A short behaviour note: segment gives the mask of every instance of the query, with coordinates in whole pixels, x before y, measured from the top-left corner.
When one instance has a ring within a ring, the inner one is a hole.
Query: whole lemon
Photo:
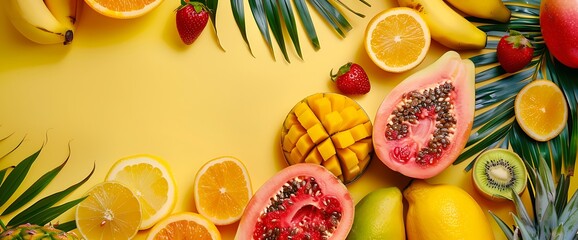
[[[363,239],[364,240],[379,240],[383,239],[392,240],[405,240],[405,232],[403,214],[403,204],[401,191],[396,187],[379,188],[371,192],[361,199],[355,206],[355,215],[353,224],[347,240]]]
[[[465,240],[491,240],[495,238],[489,222],[479,204],[464,190],[454,185],[444,184],[433,185],[421,180],[415,180],[403,193],[409,204],[406,222],[408,239],[413,240],[437,240],[441,239],[448,240],[458,239]]]

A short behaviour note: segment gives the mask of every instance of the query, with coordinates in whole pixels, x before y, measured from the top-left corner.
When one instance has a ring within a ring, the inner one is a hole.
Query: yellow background
[[[217,36],[210,24],[192,46],[182,44],[176,31],[174,10],[179,4],[179,0],[165,0],[159,7],[144,16],[129,20],[121,20],[104,17],[85,5],[78,19],[78,27],[72,45],[38,45],[21,36],[11,25],[3,10],[0,15],[0,137],[15,133],[7,140],[0,143],[0,156],[6,153],[21,139],[26,139],[17,151],[0,160],[0,168],[16,163],[44,144],[44,148],[25,185],[29,184],[46,171],[62,163],[69,153],[67,144],[70,144],[70,161],[51,185],[43,192],[42,196],[61,190],[84,178],[96,162],[96,171],[89,181],[67,199],[79,198],[88,188],[102,181],[110,166],[119,158],[144,153],[158,156],[169,162],[177,183],[178,197],[175,211],[195,211],[192,196],[193,177],[202,164],[214,158],[225,155],[235,156],[246,164],[255,190],[285,165],[279,145],[280,127],[286,115],[298,101],[313,93],[337,91],[330,80],[329,72],[349,61],[357,62],[366,69],[372,84],[371,92],[365,95],[353,97],[372,118],[385,95],[406,76],[426,66],[447,50],[434,42],[424,62],[411,71],[400,74],[387,73],[376,67],[367,56],[362,44],[365,27],[372,16],[385,9],[396,6],[395,1],[370,1],[372,8],[353,0],[345,1],[349,6],[367,16],[362,18],[344,10],[354,29],[341,39],[316,13],[312,13],[322,48],[315,52],[300,27],[300,37],[304,60],[299,59],[293,48],[288,48],[291,63],[285,62],[277,46],[271,53],[261,37],[247,8],[248,33],[254,57],[250,52],[241,37],[232,17],[229,1],[221,1],[217,18],[218,35],[224,51],[217,44]],[[388,169],[375,157],[364,176],[348,187],[356,202],[373,189],[392,186],[403,188],[410,180]],[[462,187],[478,200],[483,209],[496,211],[506,222],[513,223],[507,212],[514,211],[510,202],[497,203],[483,199],[471,188],[470,173],[463,171],[466,163],[449,168],[429,182],[454,184]],[[234,225],[219,227],[224,239],[232,239],[238,226]],[[73,210],[58,219],[63,222],[73,219]],[[498,238],[503,237],[494,221],[490,220]],[[144,239],[147,233],[143,230],[136,239]],[[461,52],[464,58],[478,52]],[[574,179],[572,193],[578,187]]]

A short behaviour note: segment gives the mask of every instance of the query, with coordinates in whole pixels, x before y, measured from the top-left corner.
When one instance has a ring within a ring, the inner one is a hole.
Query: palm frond
[[[49,185],[65,166],[69,159],[70,154],[62,164],[45,173],[40,177],[20,195],[15,200],[9,201],[21,186],[45,146],[43,145],[33,153],[20,162],[15,166],[8,166],[0,170],[0,207],[10,203],[0,215],[0,225],[6,227],[2,218],[21,209],[21,208],[30,203]],[[62,214],[82,201],[85,197],[78,198],[59,205],[55,205],[67,196],[88,180],[94,172],[95,165],[92,170],[84,179],[60,192],[54,193],[35,202],[32,205],[21,211],[9,220],[7,226],[13,226],[28,223],[40,225],[44,225],[49,223]],[[77,227],[73,221],[61,224],[55,227],[65,231],[69,231]],[[1,160],[17,149],[23,143],[23,138],[17,145],[9,150],[7,154],[3,155],[0,159]],[[8,137],[0,139],[0,142],[5,141]]]
[[[320,49],[320,43],[308,7],[312,6],[335,31],[340,37],[345,37],[347,32],[353,28],[339,7],[342,7],[360,18],[366,16],[354,10],[339,0],[308,0],[309,5],[306,0],[248,0],[251,12],[256,25],[272,54],[274,55],[271,32],[275,40],[284,57],[285,61],[290,62],[284,35],[288,35],[295,50],[299,58],[303,59],[295,15],[299,15],[298,16],[310,42],[315,50]],[[244,4],[243,0],[230,0],[231,7],[236,24],[245,42],[252,54],[251,46],[247,37]],[[218,0],[204,0],[206,4],[215,7],[210,12],[212,21],[216,32],[216,21],[215,17],[217,4]],[[359,0],[366,5],[371,6],[366,1]],[[294,7],[297,13],[295,14]]]
[[[470,58],[479,70],[476,76],[476,82],[478,86],[476,90],[476,115],[473,125],[474,129],[467,144],[467,148],[453,164],[458,164],[472,157],[489,148],[513,145],[513,149],[526,159],[534,159],[531,166],[539,166],[536,154],[540,154],[547,159],[551,159],[555,175],[573,176],[578,144],[578,116],[576,102],[578,102],[578,83],[572,77],[578,75],[578,69],[571,69],[560,63],[550,55],[542,39],[539,24],[539,0],[505,0],[505,4],[512,12],[512,17],[509,23],[480,22],[479,27],[488,34],[489,38],[486,52]],[[546,143],[538,143],[528,137],[523,137],[524,133],[516,125],[515,117],[513,113],[513,100],[521,88],[535,79],[547,79],[553,81],[563,90],[569,109],[569,117],[566,127],[560,135]],[[519,31],[532,41],[535,48],[533,61],[524,69],[516,73],[510,74],[505,72],[498,63],[495,48],[497,41],[491,37],[498,38],[506,34],[511,28]],[[536,151],[523,151],[532,148],[528,146],[535,146]],[[471,164],[465,169],[469,170]]]
[[[467,144],[466,148],[453,164],[458,164],[490,148],[510,148],[524,160],[528,170],[528,193],[532,204],[531,208],[524,207],[520,197],[514,194],[514,199],[517,215],[512,214],[516,227],[512,230],[496,214],[491,214],[508,239],[577,239],[578,223],[578,194],[576,191],[568,202],[570,179],[574,174],[578,148],[578,81],[574,80],[578,70],[566,67],[550,55],[541,35],[539,21],[540,0],[503,0],[512,13],[511,21],[505,24],[480,21],[479,28],[487,33],[489,40],[484,53],[470,58],[478,70],[476,77],[476,114],[473,125],[473,130]],[[514,100],[519,90],[536,79],[547,79],[557,84],[564,94],[569,111],[566,126],[558,136],[548,142],[538,142],[529,137],[515,121]],[[499,38],[507,33],[509,29],[518,30],[531,40],[535,48],[533,61],[524,69],[512,74],[506,73],[499,64],[495,50]],[[466,170],[470,170],[475,158],[466,166]],[[530,209],[534,212],[532,220],[526,209]]]

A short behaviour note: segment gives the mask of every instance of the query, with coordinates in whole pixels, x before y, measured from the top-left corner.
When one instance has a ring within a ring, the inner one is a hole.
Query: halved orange
[[[366,27],[364,44],[366,52],[374,63],[382,69],[389,72],[403,72],[413,68],[423,61],[430,46],[431,40],[431,34],[425,22],[418,12],[410,8],[404,7],[393,7],[379,13],[372,18]]]
[[[568,111],[565,98],[559,87],[551,81],[547,80],[536,80],[531,82],[521,89],[515,100],[515,112],[516,120],[525,133],[533,139],[537,141],[547,141],[559,135],[566,125],[568,116]]]
[[[151,11],[161,4],[163,0],[84,0],[88,5],[97,12],[103,15],[114,18],[123,19],[135,18],[143,15]]]
[[[141,221],[141,213],[140,204],[137,198],[129,188],[118,182],[108,182],[104,181],[94,186],[87,192],[87,198],[77,205],[75,219],[78,230],[84,239],[97,240],[113,240],[117,239],[122,240],[130,239],[136,235]]]
[[[220,233],[216,226],[206,218],[199,214],[191,212],[181,212],[172,214],[158,222],[149,232],[146,239],[149,240],[175,240],[179,239],[204,240],[220,240],[221,238]]]
[[[111,168],[106,176],[106,180],[111,181],[116,181],[122,183],[131,189],[135,194],[141,204],[142,216],[141,230],[150,228],[158,221],[172,212],[176,201],[176,186],[171,172],[166,162],[159,157],[145,154],[141,154],[123,158],[117,161]]]
[[[196,176],[194,183],[194,198],[197,211],[217,225],[225,225],[230,224],[239,220],[253,193],[250,179],[247,171],[243,163],[235,157],[225,156],[211,160],[201,167]]]

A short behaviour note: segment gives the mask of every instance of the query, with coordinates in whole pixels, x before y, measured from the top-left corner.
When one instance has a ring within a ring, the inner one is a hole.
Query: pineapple
[[[79,239],[73,232],[69,233],[59,230],[55,228],[51,225],[41,226],[30,224],[24,224],[14,228],[8,229],[0,234],[0,240],[10,240],[14,239],[27,240],[73,240]]]
[[[488,39],[485,51],[478,55],[470,57],[476,67],[476,110],[477,114],[474,120],[472,132],[467,144],[467,148],[453,164],[456,165],[479,154],[487,149],[494,148],[510,148],[524,159],[529,175],[528,191],[532,206],[525,206],[518,195],[514,194],[514,204],[517,212],[511,214],[515,224],[512,229],[496,215],[491,214],[508,239],[540,240],[549,239],[578,240],[578,193],[574,190],[569,189],[570,180],[573,175],[578,153],[578,84],[575,77],[578,73],[578,69],[565,66],[556,60],[550,53],[541,34],[540,20],[540,10],[541,0],[502,0],[511,12],[511,17],[509,23],[496,23],[470,18],[483,31],[487,33]],[[514,104],[517,93],[527,84],[537,79],[547,79],[558,85],[564,94],[568,105],[569,112],[567,126],[557,137],[546,142],[538,142],[530,138],[522,131],[515,118]],[[534,58],[526,68],[514,73],[508,73],[498,64],[496,47],[501,36],[505,35],[510,30],[516,30],[523,33],[535,45]],[[469,170],[473,167],[474,160],[465,169]],[[572,197],[568,200],[570,193]]]
[[[574,194],[561,211],[557,211],[556,207],[560,201],[566,201],[566,194],[558,194],[551,170],[544,159],[540,158],[541,162],[537,168],[532,168],[529,173],[533,187],[529,189],[534,197],[532,200],[532,208],[534,211],[534,218],[531,218],[523,202],[517,194],[513,194],[517,215],[512,214],[515,224],[513,232],[499,217],[492,213],[492,217],[496,220],[502,230],[508,239],[543,240],[578,240],[578,192],[574,192]]]

